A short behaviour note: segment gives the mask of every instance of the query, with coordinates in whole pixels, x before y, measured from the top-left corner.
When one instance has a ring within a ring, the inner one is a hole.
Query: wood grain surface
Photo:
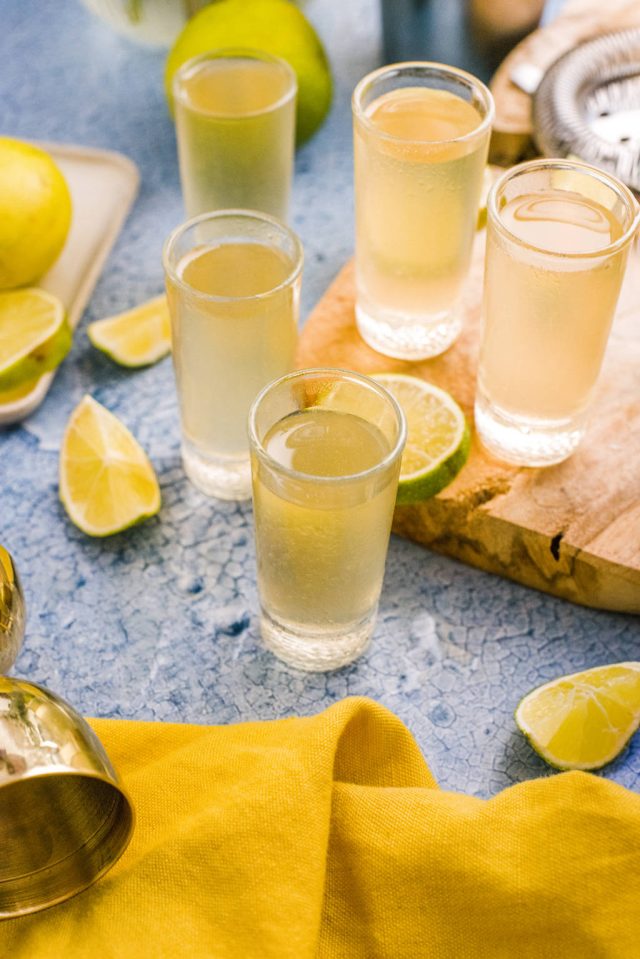
[[[632,254],[586,437],[578,451],[565,463],[546,469],[522,469],[491,459],[474,436],[470,459],[455,481],[437,497],[418,505],[396,508],[394,531],[436,550],[478,567],[581,604],[613,610],[640,613],[640,256],[636,248]],[[464,300],[465,328],[458,341],[443,356],[417,364],[386,358],[369,348],[358,335],[354,317],[354,280],[352,263],[344,268],[311,315],[302,334],[298,359],[299,367],[330,365],[368,372],[395,370],[422,376],[453,393],[472,423],[478,347],[484,246],[484,233],[479,233]]]

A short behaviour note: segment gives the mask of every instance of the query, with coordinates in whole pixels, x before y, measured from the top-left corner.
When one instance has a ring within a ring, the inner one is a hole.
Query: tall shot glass
[[[575,450],[585,431],[587,412],[599,374],[623,278],[628,251],[638,225],[638,208],[632,193],[613,176],[587,164],[567,160],[543,159],[515,166],[495,183],[488,197],[488,221],[484,295],[484,325],[479,364],[475,412],[476,426],[483,444],[498,458],[524,466],[545,466],[564,460]]]
[[[292,373],[267,386],[254,401],[249,418],[258,578],[261,605],[261,631],[266,646],[285,662],[308,671],[334,670],[351,662],[363,652],[373,631],[381,589],[406,429],[403,413],[394,398],[379,383],[359,374],[332,369],[316,369]]]
[[[491,94],[479,80],[461,70],[433,63],[411,62],[381,68],[365,77],[355,88],[352,102],[354,125],[356,229],[356,320],[361,337],[374,349],[386,355],[409,360],[420,360],[440,354],[452,344],[461,330],[459,303],[471,256],[494,109]]]
[[[163,253],[166,287],[171,319],[173,355],[182,425],[182,459],[187,476],[202,492],[224,499],[246,499],[252,496],[246,418],[253,399],[266,383],[294,368],[303,256],[302,246],[295,233],[274,218],[253,211],[231,210],[201,215],[178,227],[167,239]]]
[[[284,60],[256,50],[232,48],[212,51],[187,61],[174,75],[173,92],[181,183],[188,217],[215,210],[231,208],[256,209],[286,221],[287,217],[293,168],[297,82],[295,73]]]

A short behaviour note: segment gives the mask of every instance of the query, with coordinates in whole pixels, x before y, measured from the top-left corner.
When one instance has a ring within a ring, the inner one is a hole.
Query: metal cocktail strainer
[[[133,830],[133,808],[99,741],[85,720],[60,698],[44,688],[25,681],[0,675],[0,919],[14,917],[42,909],[69,898],[87,887],[110,868],[126,847]],[[0,673],[9,670],[16,658],[25,633],[25,607],[19,579],[11,555],[0,545]]]
[[[607,34],[581,44],[556,60],[543,76],[535,94],[533,104],[534,136],[541,151],[548,156],[561,157],[573,155],[612,173],[636,191],[640,191],[640,28]]]

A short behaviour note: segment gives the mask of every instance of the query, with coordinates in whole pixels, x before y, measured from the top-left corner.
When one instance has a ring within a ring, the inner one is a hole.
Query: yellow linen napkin
[[[640,955],[640,797],[606,780],[588,774],[568,773],[516,785],[489,801],[440,791],[409,732],[396,717],[369,700],[350,698],[314,717],[216,727],[97,720],[92,723],[137,806],[137,827],[130,846],[114,869],[86,893],[39,914],[0,923],[0,958],[23,959],[420,959],[637,959]]]

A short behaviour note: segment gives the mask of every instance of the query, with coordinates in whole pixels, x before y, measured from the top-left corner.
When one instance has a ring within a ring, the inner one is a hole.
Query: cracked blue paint
[[[392,537],[378,624],[371,647],[358,663],[336,673],[308,675],[288,669],[262,647],[259,637],[251,506],[210,501],[189,485],[181,470],[175,393],[170,360],[136,373],[118,368],[88,344],[86,324],[151,297],[162,289],[160,250],[164,237],[182,218],[174,135],[162,94],[163,54],[118,38],[74,1],[41,0],[38,17],[30,16],[25,3],[6,6],[1,40],[4,134],[105,147],[130,155],[143,173],[141,193],[101,277],[67,358],[44,405],[24,426],[0,433],[0,539],[14,554],[23,578],[29,613],[27,638],[14,672],[57,690],[86,714],[196,723],[224,723],[312,713],[347,695],[369,695],[396,712],[413,731],[442,786],[484,797],[520,780],[551,773],[514,728],[513,711],[524,692],[555,676],[608,661],[640,659],[640,625],[637,618],[583,609],[474,570]],[[311,0],[304,6],[325,39],[336,73],[336,101],[327,125],[297,155],[293,221],[306,246],[303,317],[352,251],[352,173],[349,98],[354,83],[377,63],[378,5],[374,0],[337,4],[331,0]],[[161,484],[163,504],[159,518],[105,541],[91,541],[70,524],[57,498],[57,450],[68,414],[84,393],[89,391],[128,425],[150,454]],[[602,775],[640,790],[640,736]]]

